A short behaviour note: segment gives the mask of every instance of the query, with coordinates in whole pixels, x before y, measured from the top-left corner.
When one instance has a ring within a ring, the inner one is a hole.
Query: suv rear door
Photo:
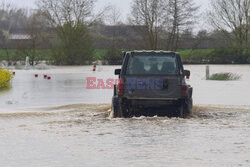
[[[140,53],[133,53],[127,56],[126,57],[123,67],[123,78],[125,82],[125,88],[124,95],[129,99],[149,99],[166,100],[177,99],[181,97],[181,88],[183,76],[182,77],[183,69],[182,64],[181,64],[179,56],[174,53],[150,52],[142,52]]]

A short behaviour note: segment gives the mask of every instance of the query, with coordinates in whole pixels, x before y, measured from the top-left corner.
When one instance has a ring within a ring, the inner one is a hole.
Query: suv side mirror
[[[115,69],[115,75],[120,75],[121,71],[121,69]]]
[[[189,70],[184,70],[184,74],[186,77],[190,77],[191,74]]]

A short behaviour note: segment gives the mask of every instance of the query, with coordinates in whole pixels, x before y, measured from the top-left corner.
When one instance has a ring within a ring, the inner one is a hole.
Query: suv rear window
[[[176,56],[170,55],[154,55],[147,54],[143,55],[136,55],[130,56],[127,67],[126,74],[131,75],[176,75],[179,73],[177,60]]]

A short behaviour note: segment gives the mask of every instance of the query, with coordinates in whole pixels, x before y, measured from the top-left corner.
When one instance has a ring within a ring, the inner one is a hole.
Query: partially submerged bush
[[[240,75],[231,73],[214,73],[216,74],[212,74],[209,78],[209,80],[218,80],[223,81],[234,80],[238,80],[242,77]]]
[[[4,69],[0,67],[0,89],[4,88],[8,86],[9,86],[10,81],[13,77],[12,73],[7,69]]]

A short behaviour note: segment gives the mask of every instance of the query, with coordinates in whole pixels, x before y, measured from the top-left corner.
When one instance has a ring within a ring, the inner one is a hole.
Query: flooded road
[[[91,67],[59,67],[45,71],[16,71],[16,76],[13,82],[13,88],[0,93],[0,166],[20,167],[33,166],[59,167],[70,166],[74,167],[91,166],[97,167],[102,166],[177,166],[250,166],[250,89],[249,85],[250,77],[250,66],[211,66],[211,72],[233,72],[242,75],[242,79],[238,81],[221,82],[204,80],[205,66],[186,66],[193,72],[190,82],[194,87],[194,96],[195,106],[193,115],[187,119],[160,117],[144,117],[125,119],[117,119],[109,118],[109,112],[112,90],[87,90],[85,78],[94,76],[103,79],[113,77],[113,67],[101,67],[100,72],[90,73]],[[52,80],[48,81],[41,78],[34,78],[35,73],[52,75]]]

